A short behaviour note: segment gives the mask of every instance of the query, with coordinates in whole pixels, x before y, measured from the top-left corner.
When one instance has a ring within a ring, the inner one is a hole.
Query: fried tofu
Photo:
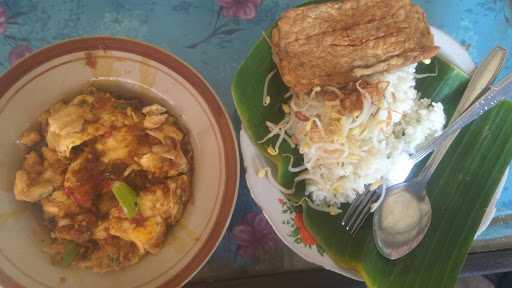
[[[47,139],[48,145],[59,153],[62,157],[68,157],[72,148],[88,140],[112,131],[113,128],[125,126],[133,125],[138,121],[133,116],[134,112],[128,108],[124,103],[114,100],[109,94],[101,93],[96,96],[84,95],[78,96],[67,105],[60,103],[56,105],[50,110],[50,114],[47,119],[48,124]]]
[[[23,132],[19,139],[19,142],[24,145],[28,146],[32,146],[38,143],[42,139],[38,131],[34,130],[28,130]]]
[[[95,91],[94,102],[91,104],[93,108],[95,114],[98,118],[97,123],[103,127],[116,128],[126,126],[131,126],[137,123],[140,119],[144,119],[140,113],[136,113],[133,109],[128,109],[131,107],[124,101],[115,99],[108,93],[99,91]]]
[[[151,152],[145,154],[135,159],[143,170],[147,171],[159,177],[172,177],[187,172],[189,167],[188,159],[184,154],[181,147],[176,140],[171,138],[166,141],[167,144],[152,145]]]
[[[79,263],[80,267],[87,268],[92,268],[93,271],[98,272],[105,272],[114,270],[118,270],[124,267],[137,263],[143,255],[137,248],[133,242],[127,241],[116,237],[106,240],[98,241],[99,247],[85,260]]]
[[[142,168],[142,169],[155,175],[159,177],[174,176],[181,172],[179,164],[183,164],[187,162],[182,162],[178,163],[178,162],[172,159],[166,157],[160,154],[150,152],[137,159],[138,163]],[[179,160],[184,159],[180,157]],[[181,167],[181,170],[183,170],[183,167]]]
[[[182,141],[184,137],[183,132],[182,132],[175,126],[169,123],[165,123],[156,129],[150,129],[146,130],[147,133],[152,136],[158,139],[162,144],[166,144],[170,142],[172,140]]]
[[[104,240],[112,237],[112,234],[110,234],[110,223],[107,218],[107,220],[100,221],[93,231],[92,238],[98,240]]]
[[[96,216],[89,212],[79,214],[68,217],[58,218],[56,220],[57,224],[55,229],[51,232],[51,236],[55,238],[69,240],[74,241],[78,243],[82,243],[86,242],[90,240],[93,234],[94,229],[97,225],[97,221]]]
[[[50,115],[48,118],[48,125],[47,140],[49,147],[55,150],[63,157],[68,157],[72,148],[95,136],[93,133],[88,133],[87,129],[84,127],[87,120],[93,118],[93,116],[89,106],[85,105],[72,104],[66,105],[58,106],[54,110],[50,110]]]
[[[151,253],[155,253],[159,251],[164,240],[167,230],[167,223],[160,217],[152,217],[133,220],[128,219],[118,213],[113,213],[110,219],[109,226],[110,224],[110,233],[125,240],[130,241],[135,243],[141,253],[143,253],[147,251]]]
[[[149,129],[153,129],[158,127],[164,123],[168,117],[167,114],[160,114],[156,115],[147,115],[145,118],[143,123],[144,127],[145,128]]]
[[[106,163],[117,161],[129,164],[134,164],[134,158],[150,151],[149,142],[140,140],[141,138],[148,137],[143,129],[133,126],[127,126],[112,131],[110,135],[105,135],[99,138],[95,145],[96,149],[100,155],[102,161]]]
[[[278,67],[283,81],[296,92],[307,92],[318,86],[338,86],[375,73],[387,71],[415,63],[421,60],[433,57],[438,52],[438,47],[434,46],[432,34],[424,13],[420,7],[411,4],[409,0],[346,0],[306,6],[289,10],[282,15],[272,33],[272,42],[273,58]]]
[[[65,194],[63,190],[57,190],[47,197],[41,200],[42,209],[46,218],[53,217],[62,217],[78,213],[80,211],[80,207],[67,195]]]
[[[93,198],[103,190],[103,166],[92,149],[88,149],[82,152],[79,157],[70,164],[64,179],[64,189],[78,205],[85,207],[91,207],[93,203]]]
[[[42,150],[45,159],[43,160],[33,151],[25,155],[23,169],[16,172],[14,189],[16,199],[31,202],[36,202],[49,195],[56,189],[61,186],[64,178],[63,176],[65,169],[65,162],[55,156],[55,152],[45,147]]]
[[[158,216],[166,220],[170,224],[172,225],[178,222],[181,218],[185,207],[190,197],[190,193],[188,176],[182,175],[169,180],[166,185],[164,184],[153,186],[141,192],[139,196],[139,206],[141,214],[145,217],[151,217]]]

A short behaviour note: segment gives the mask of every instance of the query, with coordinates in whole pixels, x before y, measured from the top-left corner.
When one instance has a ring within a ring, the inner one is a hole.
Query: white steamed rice
[[[386,179],[391,171],[421,144],[439,134],[445,122],[442,104],[418,99],[418,93],[415,89],[415,64],[392,72],[374,75],[367,80],[390,82],[385,91],[383,102],[371,104],[371,113],[366,121],[357,124],[357,117],[332,118],[327,115],[330,108],[320,99],[294,95],[290,103],[291,111],[288,122],[283,122],[287,134],[294,137],[304,158],[305,169],[300,176],[306,180],[306,191],[316,203],[334,205],[345,202],[351,202],[357,194],[363,192],[366,184],[377,185]],[[312,125],[326,130],[335,124],[335,135],[326,135],[322,131],[323,139],[313,144],[308,139],[308,130]],[[293,111],[300,111],[313,116],[312,121],[306,122],[295,119]]]

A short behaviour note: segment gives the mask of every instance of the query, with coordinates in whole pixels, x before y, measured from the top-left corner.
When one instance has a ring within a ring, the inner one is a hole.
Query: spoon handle
[[[444,142],[448,137],[457,132],[465,126],[473,121],[507,97],[512,95],[512,74],[509,74],[494,87],[490,87],[489,91],[481,98],[463,113],[458,119],[453,122],[445,129],[441,135],[435,138],[421,149],[416,153],[417,157],[422,155],[424,156]],[[419,176],[426,177],[431,175],[425,173]]]
[[[507,54],[507,50],[498,46],[492,50],[489,54],[475,70],[473,73],[469,83],[453,115],[450,123],[454,122],[457,117],[465,110],[477,99],[482,96],[482,92],[495,80],[502,68]],[[445,138],[443,143],[440,144],[437,148],[431,145],[426,145],[416,153],[412,157],[415,162],[420,160],[435,149],[434,153],[432,155],[422,171],[420,176],[430,176],[434,171],[458,133],[457,131],[455,133]]]

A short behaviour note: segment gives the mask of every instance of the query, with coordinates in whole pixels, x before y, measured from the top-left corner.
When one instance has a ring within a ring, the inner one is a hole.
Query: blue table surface
[[[237,68],[243,60],[258,37],[284,10],[302,2],[302,0],[110,0],[0,0],[0,72],[4,72],[19,59],[35,50],[65,39],[91,35],[108,35],[123,36],[150,42],[179,56],[199,71],[213,87],[221,98],[237,131],[241,127],[235,111],[230,91],[230,83]],[[425,10],[431,24],[445,31],[463,45],[477,63],[497,44],[512,50],[512,0],[415,0]],[[242,177],[235,211],[229,227],[220,245],[206,266],[205,271],[218,274],[241,275],[255,271],[274,271],[268,267],[276,264],[274,259],[278,259],[280,268],[295,267],[283,252],[284,248],[276,239],[261,256],[253,253],[245,253],[239,238],[232,235],[236,227],[243,227],[249,229],[248,237],[254,237],[253,241],[258,243],[257,229],[248,224],[255,217],[261,217],[261,213],[250,197],[245,181]],[[497,206],[497,213],[492,225],[479,238],[480,242],[512,239],[512,225],[507,219],[512,216],[512,177],[509,177]],[[512,71],[512,60],[508,59],[502,75]],[[215,21],[220,10],[222,15]]]

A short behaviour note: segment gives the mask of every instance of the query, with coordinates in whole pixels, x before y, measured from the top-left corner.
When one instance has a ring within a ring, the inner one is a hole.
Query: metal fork
[[[372,189],[367,185],[364,192],[357,195],[342,219],[342,224],[353,237],[359,230],[371,211],[371,206],[380,196],[384,191],[384,185],[379,185],[377,189]]]

